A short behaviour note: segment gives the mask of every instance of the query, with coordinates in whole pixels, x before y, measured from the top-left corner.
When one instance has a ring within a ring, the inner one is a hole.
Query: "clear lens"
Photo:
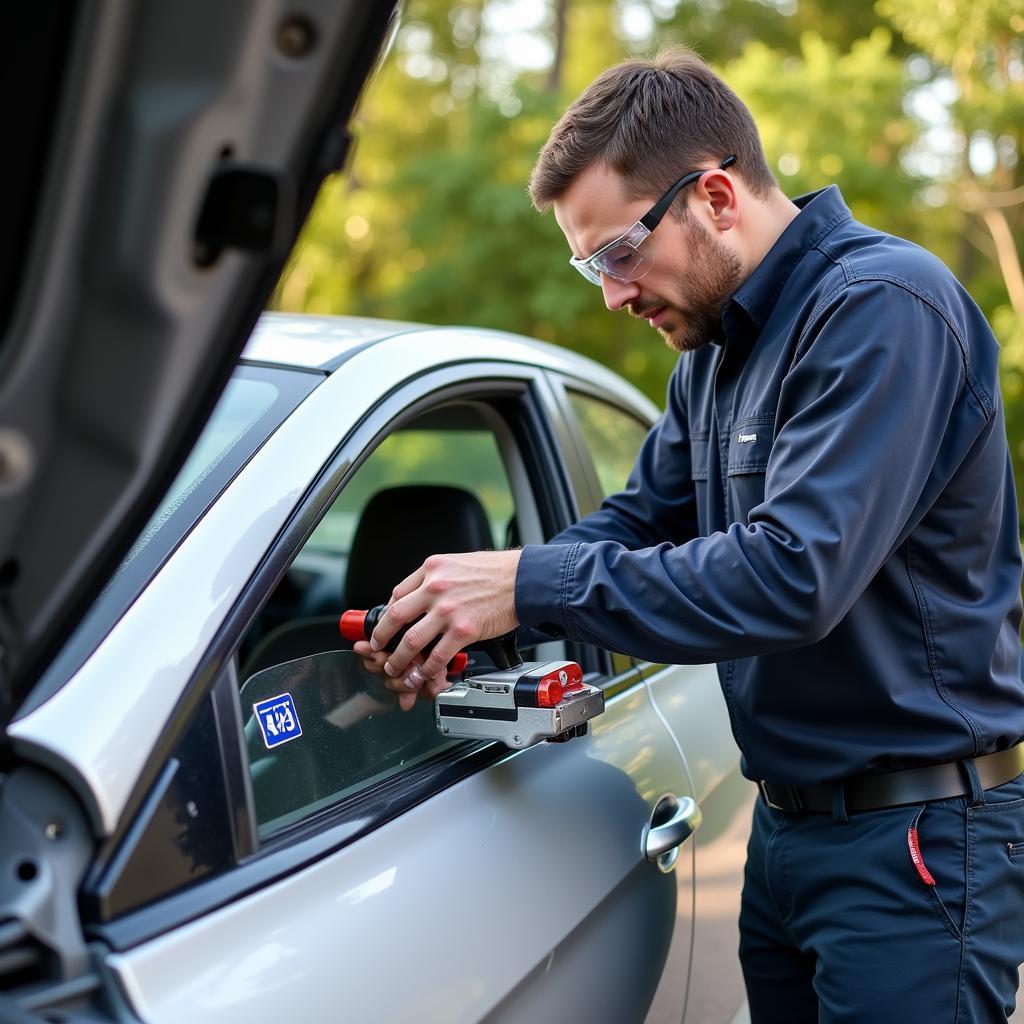
[[[640,279],[649,269],[654,257],[648,258],[639,249],[640,244],[649,236],[650,231],[638,221],[626,233],[605,246],[586,260],[570,259],[570,263],[588,280],[599,286],[601,273],[625,283]]]
[[[620,281],[627,282],[633,279],[632,275],[641,267],[644,261],[641,252],[625,244],[620,244],[595,260],[595,265],[599,272],[604,273]]]

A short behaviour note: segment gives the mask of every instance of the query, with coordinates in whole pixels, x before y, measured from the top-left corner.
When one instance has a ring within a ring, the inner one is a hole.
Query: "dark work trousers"
[[[740,955],[754,1024],[994,1024],[1013,1012],[1019,965],[1024,959],[1024,775],[1006,784],[971,796],[846,815],[840,799],[833,814],[794,814],[773,810],[758,800],[749,846],[740,919]]]

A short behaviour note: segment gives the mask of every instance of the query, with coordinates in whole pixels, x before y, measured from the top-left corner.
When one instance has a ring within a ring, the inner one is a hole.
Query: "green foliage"
[[[1003,346],[1004,397],[1018,480],[1024,480],[1024,279],[1017,285],[1024,188],[1024,0],[636,0],[550,0],[533,5],[504,0],[408,0],[396,45],[363,96],[356,123],[358,142],[350,173],[328,181],[273,301],[275,307],[496,327],[566,344],[622,372],[658,401],[674,357],[645,323],[605,311],[600,292],[567,267],[569,252],[552,217],[534,212],[525,191],[530,169],[554,121],[570,100],[601,70],[631,53],[652,54],[667,42],[686,42],[714,64],[756,115],[769,161],[791,196],[837,181],[857,218],[921,243],[947,261],[990,317]]]
[[[903,171],[899,156],[915,136],[916,127],[903,109],[902,99],[907,85],[907,69],[891,54],[892,34],[879,26],[865,39],[857,40],[845,54],[812,30],[803,32],[795,55],[754,42],[722,69],[725,78],[749,106],[760,129],[765,152],[785,191],[794,196],[838,181],[854,214],[870,224],[884,222],[889,230],[907,236],[925,232],[911,205],[922,182]]]

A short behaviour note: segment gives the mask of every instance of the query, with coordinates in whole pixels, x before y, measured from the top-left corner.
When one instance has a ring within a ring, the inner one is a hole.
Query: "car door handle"
[[[647,861],[656,861],[660,857],[682,844],[689,836],[695,832],[702,822],[702,815],[699,805],[691,797],[685,797],[679,800],[678,809],[666,823],[651,828],[647,831],[644,841],[644,853]]]

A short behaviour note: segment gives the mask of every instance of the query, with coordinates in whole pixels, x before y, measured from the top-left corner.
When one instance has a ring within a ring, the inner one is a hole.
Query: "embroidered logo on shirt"
[[[757,433],[739,434],[737,439],[738,443],[749,443],[757,441]]]

